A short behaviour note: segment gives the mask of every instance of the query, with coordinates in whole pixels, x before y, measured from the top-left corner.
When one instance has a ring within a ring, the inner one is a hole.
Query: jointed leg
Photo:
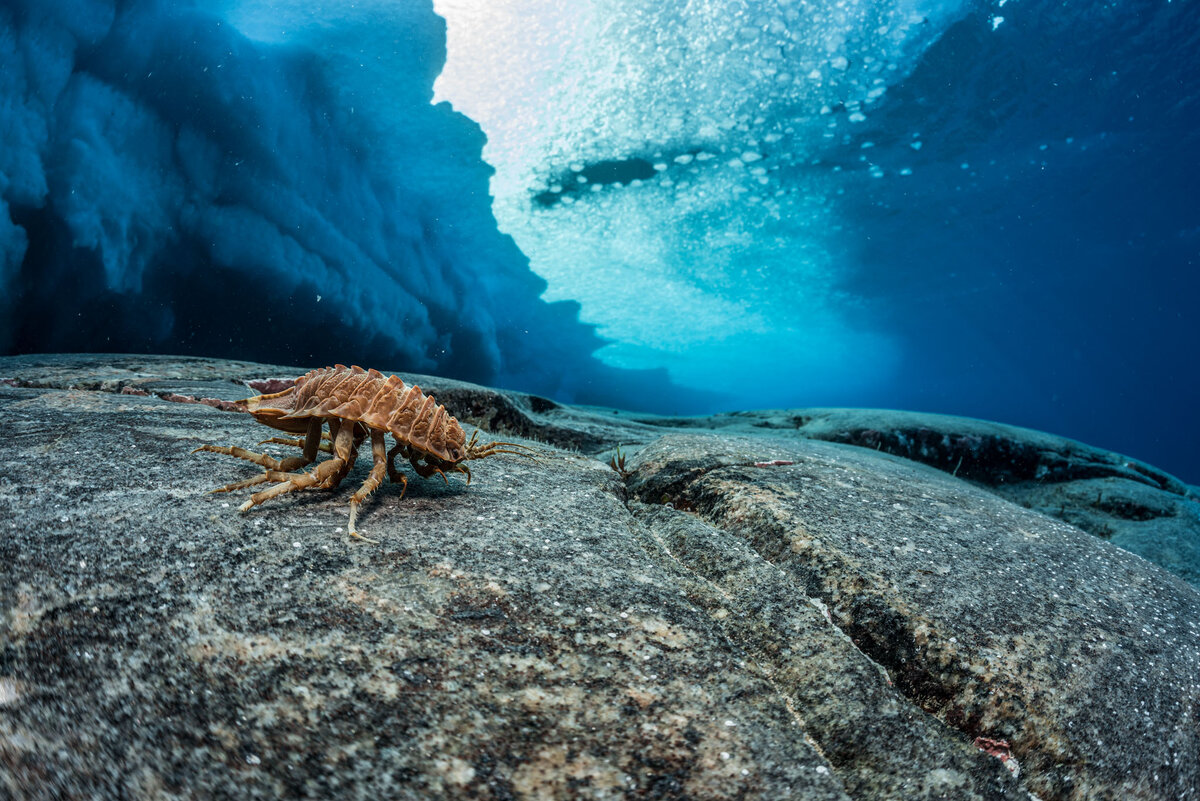
[[[205,444],[195,449],[193,453],[203,451],[218,453],[232,456],[252,462],[270,470],[283,471],[285,472],[295,470],[311,462],[303,457],[290,457],[280,460],[265,454],[258,454],[236,446],[218,446]]]
[[[401,443],[397,442],[397,444],[387,452],[386,458],[387,464],[387,470],[390,480],[394,483],[407,483],[405,478],[394,465],[394,460],[397,454],[408,459],[408,452],[406,446]]]
[[[269,481],[289,481],[290,477],[297,474],[269,470],[257,476],[241,481],[235,482],[209,491],[211,494],[234,491]]]
[[[340,468],[334,473],[329,476],[322,486],[330,488],[336,487],[351,469],[356,459],[358,443],[355,433],[356,426],[352,423],[339,425],[334,435],[334,455],[336,460],[341,462]],[[330,419],[330,424],[333,429],[334,419]]]
[[[330,451],[342,459],[344,463],[341,469],[329,477],[318,487],[324,489],[334,489],[354,465],[360,440],[352,435],[357,427],[352,423],[343,424],[339,418],[331,417],[328,421],[334,449]]]
[[[322,447],[323,440],[332,439],[332,435],[328,435],[323,432],[324,425],[323,418],[315,417],[309,420],[308,429],[303,444],[303,456],[310,463],[315,462],[319,451]],[[324,448],[328,452],[332,453],[332,449]]]
[[[419,457],[415,455],[410,455],[410,462],[417,473],[424,478],[432,477],[435,474],[440,475],[448,485],[448,479],[442,470],[432,465],[427,464],[423,464],[419,461]]]
[[[283,481],[266,490],[255,494],[238,509],[242,512],[247,511],[254,506],[283,494],[293,491],[319,485],[332,476],[336,475],[344,466],[344,461],[336,457],[319,464],[311,473],[287,474]]]
[[[387,454],[387,469],[393,482],[403,482],[406,486],[406,481],[393,464],[394,458],[397,454],[409,460],[415,472],[423,478],[428,478],[439,474],[448,485],[448,478],[442,469],[421,460],[427,458],[424,454],[414,450],[405,445],[398,442]],[[459,472],[465,474],[469,484],[471,476],[469,468],[464,464],[460,463],[451,468],[451,472]]]
[[[292,438],[278,437],[272,437],[257,443],[258,445],[269,444],[277,444],[297,446],[302,448],[306,446],[307,438],[303,437]],[[326,431],[322,435],[318,450],[328,453],[332,453],[331,436]]]
[[[239,511],[245,512],[254,506],[289,492],[314,486],[337,486],[348,471],[354,460],[353,442],[354,426],[340,426],[335,436],[335,457],[321,463],[310,473],[290,475],[280,483],[254,495],[240,507]],[[318,441],[313,431],[320,431],[310,423],[309,437],[306,443],[306,456],[310,447]],[[312,448],[315,456],[315,447]]]
[[[299,457],[288,457],[281,460],[268,455],[255,453],[237,446],[229,446],[203,445],[195,449],[193,453],[203,451],[225,454],[253,462],[269,470],[288,472],[299,469],[315,461],[321,438],[322,422],[320,418],[312,418],[309,422],[309,426],[304,445],[304,455]],[[290,441],[284,440],[285,444],[295,444]]]
[[[350,536],[372,542],[355,529],[358,506],[382,483],[385,472],[402,485],[401,498],[407,485],[407,479],[395,469],[392,460],[398,452],[418,464],[408,447],[398,444],[388,453],[383,432],[368,429],[365,425],[329,418],[329,435],[322,434],[324,419],[311,418],[304,439],[273,437],[265,442],[303,447],[303,455],[279,460],[264,454],[256,454],[241,448],[206,445],[196,449],[222,453],[251,461],[267,469],[263,474],[219,488],[213,492],[231,491],[271,481],[278,482],[267,489],[254,494],[238,510],[244,512],[271,499],[297,490],[336,487],[348,473],[355,462],[359,445],[369,433],[371,437],[373,464],[367,479],[351,499],[348,532]],[[320,450],[330,452],[334,457],[319,464],[310,472],[296,473],[291,471],[315,462]],[[428,466],[418,471],[425,477],[441,470]]]
[[[385,458],[386,469],[391,482],[402,484],[401,499],[404,495],[407,487],[407,477],[395,467],[394,459],[397,454],[406,455],[405,447],[402,444],[398,443],[388,451]]]
[[[381,484],[388,463],[383,432],[371,430],[373,465],[369,475],[361,487],[352,497],[350,503],[350,512],[349,535],[373,542],[356,531],[356,517],[358,505],[370,495]]]
[[[303,447],[305,443],[305,437],[288,438],[275,436],[258,442],[257,445],[270,444],[276,444],[291,445],[299,447]]]

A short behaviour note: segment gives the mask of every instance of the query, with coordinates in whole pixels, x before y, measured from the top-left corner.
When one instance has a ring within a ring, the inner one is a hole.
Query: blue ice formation
[[[185,352],[297,364],[353,361],[388,369],[434,372],[579,400],[618,402],[633,386],[654,386],[664,375],[607,369],[589,356],[602,342],[577,319],[577,303],[540,301],[544,282],[493,219],[479,127],[444,103],[432,105],[432,84],[444,61],[444,25],[428,3],[280,4],[155,0],[8,0],[0,5],[0,343],[1,351],[61,350]]]
[[[1200,374],[1194,368],[1200,313],[1200,3],[1143,0],[1100,4],[1021,0],[604,0],[434,0],[448,22],[448,60],[435,91],[484,127],[498,220],[549,283],[545,298],[579,300],[582,318],[610,342],[597,354],[609,364],[628,367],[667,366],[674,380],[731,394],[733,408],[841,405],[925,410],[992,419],[1054,432],[1143,458],[1197,482],[1200,477]]]
[[[1135,0],[1101,4],[1006,0],[0,0],[0,350],[146,350],[208,354],[300,364],[345,361],[449,375],[580,401],[668,412],[835,404],[946,412],[1029,426],[1131,454],[1195,482],[1200,476],[1200,380],[1194,367],[1200,291],[1200,2]]]

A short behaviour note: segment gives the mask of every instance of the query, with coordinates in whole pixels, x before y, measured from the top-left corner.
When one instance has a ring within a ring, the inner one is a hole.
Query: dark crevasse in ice
[[[444,61],[444,25],[428,4],[395,4],[385,25],[346,12],[326,21],[321,38],[252,41],[221,15],[222,4],[136,0],[23,0],[0,3],[0,350],[5,351],[150,351],[205,354],[296,364],[344,362],[437,373],[584,401],[615,403],[666,382],[663,371],[614,370],[589,355],[603,342],[578,319],[577,304],[539,300],[544,284],[512,241],[497,230],[492,214],[479,127],[444,104],[431,105],[432,84]]]

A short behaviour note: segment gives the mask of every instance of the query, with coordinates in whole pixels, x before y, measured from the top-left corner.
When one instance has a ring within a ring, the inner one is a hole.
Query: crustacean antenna
[[[479,431],[477,429],[464,447],[464,455],[453,469],[466,475],[468,485],[471,480],[471,472],[469,468],[464,462],[471,460],[484,458],[498,454],[510,454],[532,459],[536,462],[535,450],[521,444],[496,441],[482,444],[478,442]]]
[[[478,442],[478,430],[473,433],[470,440],[465,447],[464,461],[485,458],[497,454],[508,454],[520,456],[536,460],[536,451],[530,447],[516,443],[496,441],[482,444]]]

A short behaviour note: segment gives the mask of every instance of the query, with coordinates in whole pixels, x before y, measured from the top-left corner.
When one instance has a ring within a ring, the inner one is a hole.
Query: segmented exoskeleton
[[[417,386],[408,386],[397,376],[384,377],[379,371],[339,365],[314,370],[296,379],[294,385],[284,391],[252,397],[240,402],[257,421],[275,429],[304,436],[300,438],[273,437],[258,444],[273,443],[301,446],[302,456],[279,459],[235,446],[204,445],[195,449],[235,456],[267,468],[263,474],[213,490],[223,493],[271,481],[277,484],[254,495],[238,509],[243,512],[274,497],[299,489],[337,487],[353,466],[360,444],[370,435],[373,460],[371,473],[350,500],[349,535],[366,540],[355,527],[358,505],[381,484],[385,470],[393,482],[402,483],[401,498],[408,482],[393,464],[397,455],[408,459],[419,476],[428,477],[454,472],[466,474],[468,483],[472,475],[464,462],[503,453],[530,457],[529,447],[507,442],[478,443],[478,430],[468,442],[458,421]],[[292,472],[317,461],[320,450],[331,454],[332,458],[317,464],[311,472]],[[386,451],[385,433],[394,437],[396,445]],[[322,430],[328,422],[328,435]]]

